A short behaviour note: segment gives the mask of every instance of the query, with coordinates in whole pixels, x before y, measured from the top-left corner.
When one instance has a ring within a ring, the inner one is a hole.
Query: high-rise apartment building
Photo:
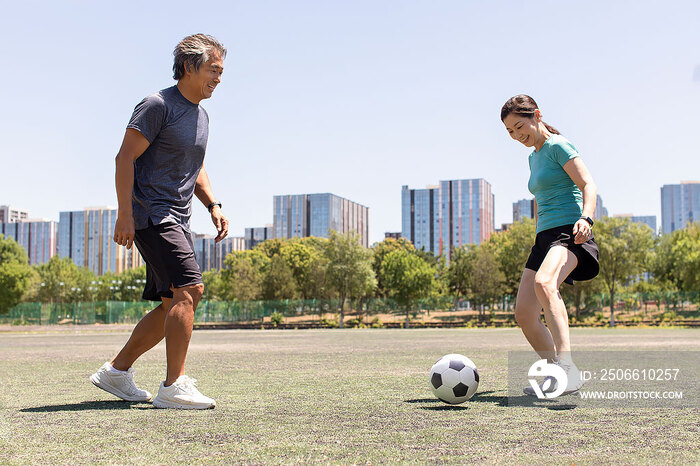
[[[649,216],[635,216],[630,216],[630,220],[635,223],[641,223],[649,226],[652,231],[656,234],[658,232],[657,227],[657,218],[655,215]]]
[[[664,185],[661,189],[661,224],[663,234],[667,234],[679,229],[685,228],[689,222],[696,222],[700,221],[700,181],[684,181],[680,184],[670,185]]]
[[[242,237],[227,237],[218,243],[215,242],[215,235],[194,234],[195,257],[202,273],[211,270],[221,270],[224,266],[224,262],[227,255],[234,251],[241,251],[245,249],[245,239]]]
[[[594,215],[594,220],[598,220],[609,216],[608,211],[608,209],[604,207],[603,202],[603,201],[600,195],[597,195],[596,202],[596,207]]]
[[[416,248],[421,249],[449,257],[453,248],[468,244],[480,244],[488,239],[495,230],[494,217],[494,196],[491,191],[491,186],[485,179],[441,180],[439,185],[422,189],[409,189],[407,185],[402,187],[402,236],[410,240]]]
[[[113,242],[114,230],[117,214],[116,209],[108,207],[97,207],[95,208],[87,208],[81,211],[68,211],[59,213],[58,253],[61,258],[71,258],[76,265],[87,268],[97,275],[101,275],[107,272],[121,273],[125,270],[135,268],[144,264],[143,260],[135,247],[128,249]]]
[[[48,262],[57,252],[57,230],[59,225],[54,221],[39,219],[31,219],[9,223],[0,223],[0,233],[14,240],[27,251],[30,265],[39,265]]]
[[[267,225],[263,227],[259,227],[245,228],[245,249],[249,250],[254,248],[258,244],[268,239],[273,239],[273,225]]]
[[[652,215],[653,216],[635,216],[631,214],[615,214],[614,217],[618,217],[629,218],[631,222],[636,223],[641,223],[649,226],[654,233],[657,233],[657,217]]]
[[[361,244],[368,248],[369,238],[369,208],[330,193],[317,194],[281,195],[273,197],[273,233],[275,238],[286,238],[314,236],[328,238],[330,229],[342,233],[354,232],[359,235]]]
[[[536,214],[535,209],[535,203],[534,199],[522,199],[517,201],[513,203],[513,223],[517,222],[525,218],[530,218],[534,219]]]
[[[8,205],[2,205],[0,208],[0,223],[12,223],[27,220],[29,216],[28,212],[13,207]]]

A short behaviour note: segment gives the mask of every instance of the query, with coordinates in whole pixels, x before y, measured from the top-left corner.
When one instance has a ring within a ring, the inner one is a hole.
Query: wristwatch
[[[589,217],[585,216],[581,216],[580,219],[586,220],[589,224],[592,227],[594,223],[593,219],[592,219]]]
[[[212,208],[215,206],[219,206],[219,208],[222,208],[222,203],[217,201],[215,201],[211,203],[207,206],[208,211],[211,212]]]

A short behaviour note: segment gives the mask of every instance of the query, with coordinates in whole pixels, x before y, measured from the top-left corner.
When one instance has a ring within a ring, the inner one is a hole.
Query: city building
[[[241,251],[245,249],[245,239],[242,237],[227,237],[218,243],[215,242],[215,236],[202,234],[194,234],[195,257],[202,273],[211,270],[221,270],[224,266],[224,262],[227,255],[234,251]]]
[[[453,248],[468,244],[480,244],[488,239],[495,231],[494,214],[494,196],[491,191],[491,186],[485,179],[441,180],[438,186],[430,186],[424,189],[409,189],[407,185],[402,187],[402,236],[412,242],[417,249],[424,249],[438,255],[449,257]]]
[[[87,268],[97,275],[102,275],[107,272],[121,273],[125,270],[139,267],[144,263],[136,247],[128,249],[113,242],[113,237],[117,213],[116,209],[109,207],[96,207],[85,209],[81,211],[65,211],[59,213],[58,242],[58,253],[61,258],[70,258],[78,266]]]
[[[603,201],[600,195],[597,195],[596,202],[596,207],[594,216],[594,220],[598,220],[609,216],[608,211],[608,209],[604,207],[603,202]]]
[[[624,217],[629,218],[631,222],[636,223],[641,223],[646,225],[650,227],[654,233],[657,233],[657,217],[652,215],[653,216],[635,216],[631,214],[617,214],[613,217]]]
[[[517,201],[513,203],[513,223],[517,222],[525,218],[529,218],[534,219],[536,214],[535,209],[535,202],[534,198],[532,199],[522,199]]]
[[[273,238],[273,225],[267,225],[263,227],[257,227],[245,228],[245,249],[249,250],[254,248],[258,244],[268,239]]]
[[[283,195],[274,196],[273,203],[273,230],[274,238],[286,238],[314,236],[328,238],[330,229],[342,233],[354,232],[359,235],[361,244],[368,248],[369,238],[369,208],[362,205],[330,193]]]
[[[2,205],[0,208],[0,223],[12,223],[29,219],[29,215],[27,211],[20,210],[11,206],[7,205]]]
[[[401,238],[401,232],[385,232],[385,239],[395,239],[397,240]]]
[[[14,240],[25,249],[28,255],[30,265],[39,265],[48,262],[57,252],[57,234],[58,226],[57,222],[43,219],[29,219],[27,220],[4,223],[0,223],[0,233],[6,237]]]
[[[667,234],[679,229],[685,228],[689,222],[696,222],[700,221],[700,181],[684,181],[679,184],[671,185],[664,185],[661,189],[661,229],[663,234]]]

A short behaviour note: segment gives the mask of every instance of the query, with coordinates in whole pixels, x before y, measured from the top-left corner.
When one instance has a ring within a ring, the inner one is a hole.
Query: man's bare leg
[[[164,328],[164,324],[167,314],[167,310],[172,306],[172,299],[163,297],[161,304],[147,314],[142,318],[134,329],[128,341],[111,363],[115,369],[124,371],[128,370],[141,355],[159,343],[165,337]]]
[[[199,301],[203,293],[204,288],[202,284],[197,284],[174,289],[172,303],[164,322],[164,333],[166,341],[167,367],[167,374],[164,386],[169,386],[185,373],[185,362],[193,327],[194,314]]]

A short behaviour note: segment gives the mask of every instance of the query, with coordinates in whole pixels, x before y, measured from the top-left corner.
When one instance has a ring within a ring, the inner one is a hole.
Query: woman
[[[554,128],[542,121],[542,115],[535,101],[527,95],[517,95],[507,101],[501,111],[501,119],[512,138],[526,146],[535,148],[529,157],[530,175],[528,189],[535,196],[536,239],[522,275],[516,300],[515,317],[529,343],[541,357],[559,365],[568,374],[568,382],[563,394],[575,393],[581,387],[582,381],[571,356],[567,310],[558,290],[563,281],[573,285],[573,280],[590,280],[599,273],[598,249],[593,237],[592,228],[597,195],[595,184],[575,147]],[[544,392],[552,392],[557,389],[555,381],[546,379],[541,387]],[[540,309],[544,310],[546,327],[540,319]],[[525,394],[535,395],[532,387],[526,387]]]

